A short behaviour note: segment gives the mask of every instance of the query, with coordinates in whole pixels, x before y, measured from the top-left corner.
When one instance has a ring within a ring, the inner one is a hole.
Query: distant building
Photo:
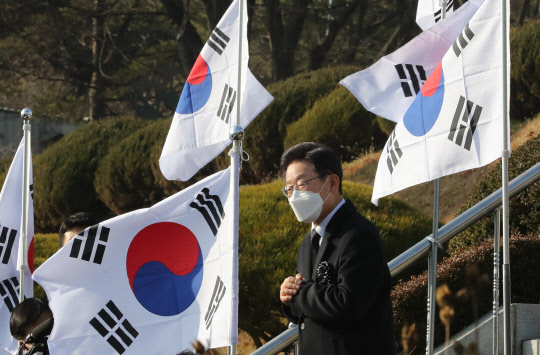
[[[47,146],[56,141],[65,135],[75,130],[81,124],[70,122],[40,119],[35,117],[31,121],[31,142],[32,154],[36,155],[42,152]],[[4,108],[0,108],[0,158],[14,154],[23,136],[23,131],[22,129],[23,123],[20,117],[20,111]]]

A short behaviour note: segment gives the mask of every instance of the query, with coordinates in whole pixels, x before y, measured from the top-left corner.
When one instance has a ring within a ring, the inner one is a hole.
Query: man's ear
[[[335,193],[339,192],[339,186],[340,180],[338,176],[339,175],[333,174],[330,175],[331,192]]]

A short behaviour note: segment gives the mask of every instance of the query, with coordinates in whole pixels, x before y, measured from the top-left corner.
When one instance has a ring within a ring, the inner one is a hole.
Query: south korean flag
[[[247,37],[247,5],[243,6],[243,20],[240,24],[240,0],[234,0],[213,31],[195,63],[184,85],[162,152],[159,163],[162,174],[169,180],[188,180],[201,168],[223,151],[232,142],[229,138],[230,127],[235,124],[238,97],[240,97],[241,112],[240,125],[244,128],[274,99],[257,80],[249,70],[248,65],[249,53]],[[242,27],[242,44],[239,43],[239,31]],[[241,46],[242,57],[239,64],[239,50]],[[237,82],[240,68],[241,83]]]
[[[18,148],[5,179],[0,196],[0,354],[15,354],[18,348],[18,343],[11,335],[9,327],[9,321],[12,310],[19,304],[20,284],[20,272],[17,268],[22,209],[22,205],[24,138]],[[33,291],[31,276],[33,269],[33,251],[34,219],[32,195],[33,188],[32,181],[32,170],[30,165],[30,184],[27,188],[30,195],[30,200],[27,231],[27,258],[29,267],[26,271],[25,284],[25,297],[32,297]]]
[[[503,47],[502,21],[509,21],[502,18],[501,9],[497,0],[486,0],[462,30],[427,80],[389,139],[379,161],[373,191],[372,202],[376,204],[379,198],[411,186],[458,172],[486,165],[501,156],[504,138],[503,133],[504,116],[508,117],[508,112],[503,112],[503,102],[509,98],[503,95],[503,73],[506,73],[506,84],[510,70],[508,61],[507,68],[503,68],[503,53],[509,49]],[[507,33],[504,35],[509,43]],[[469,0],[469,4],[477,0]]]
[[[419,94],[421,88],[433,71],[438,65],[444,55],[482,4],[484,0],[470,0],[445,19],[422,33],[394,52],[381,58],[374,64],[368,68],[348,76],[340,81],[360,102],[367,110],[379,116],[398,123]]]
[[[237,289],[237,280],[233,280],[233,267],[237,268],[237,261],[232,259],[238,244],[233,242],[232,223],[232,198],[229,200],[230,168],[211,176],[151,207],[122,215],[88,228],[73,239],[42,265],[34,274],[34,279],[46,289],[55,318],[55,325],[49,341],[51,353],[64,354],[176,354],[190,347],[197,339],[210,347],[221,347],[237,341],[236,316],[233,312],[233,301],[238,299],[232,292]]]
[[[425,31],[430,28],[437,23],[443,20],[443,13],[446,16],[450,15],[454,9],[454,0],[444,0],[444,4],[442,0],[419,0],[417,10],[416,21],[420,28]]]

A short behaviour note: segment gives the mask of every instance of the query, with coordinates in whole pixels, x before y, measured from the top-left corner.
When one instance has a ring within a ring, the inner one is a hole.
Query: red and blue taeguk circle
[[[212,77],[210,69],[208,65],[201,55],[199,55],[187,79],[180,97],[176,110],[177,113],[182,114],[191,114],[201,109],[207,102],[212,91]]]
[[[442,60],[423,85],[420,92],[415,99],[407,111],[404,116],[403,122],[407,130],[414,136],[423,136],[433,128],[439,116],[442,107],[444,96],[444,74],[442,68]]]
[[[203,275],[203,260],[201,250],[197,238],[189,229],[182,225],[170,222],[161,222],[144,227],[133,239],[128,250],[126,262],[127,274],[131,288],[137,300],[145,309],[154,314],[164,316],[172,316],[180,314],[194,302],[201,287]]]

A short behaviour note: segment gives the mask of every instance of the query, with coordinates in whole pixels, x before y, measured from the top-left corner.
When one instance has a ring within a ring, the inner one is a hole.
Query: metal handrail
[[[438,231],[438,241],[443,244],[483,217],[494,211],[501,203],[502,194],[500,188],[478,203],[443,226]],[[397,275],[419,259],[428,255],[432,244],[429,240],[432,236],[431,234],[392,260],[388,264],[392,277]],[[252,355],[272,355],[277,353],[298,340],[298,327],[286,330],[261,347],[250,354]],[[508,187],[509,193],[509,198],[512,198],[539,180],[540,180],[540,162],[539,162],[510,182]]]

